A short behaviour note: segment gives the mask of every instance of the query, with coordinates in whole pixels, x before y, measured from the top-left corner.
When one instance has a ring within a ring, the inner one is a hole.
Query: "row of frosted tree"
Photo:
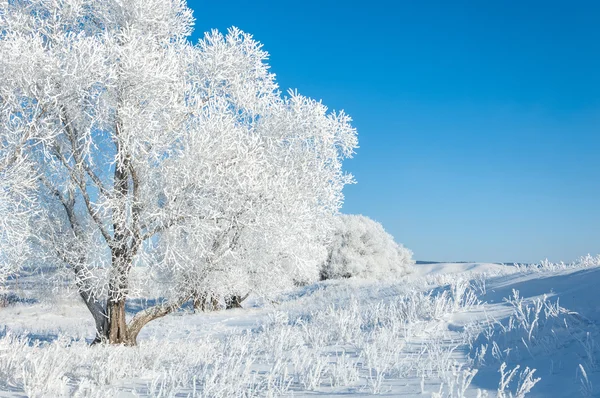
[[[354,179],[342,169],[342,161],[353,154],[358,139],[346,113],[329,112],[323,104],[292,91],[283,97],[266,62],[268,55],[251,36],[233,27],[225,36],[214,30],[194,45],[188,39],[193,27],[192,12],[182,0],[0,0],[0,255],[1,279],[28,263],[68,269],[77,290],[95,320],[97,340],[134,345],[143,325],[176,310],[191,299],[199,306],[225,299],[239,301],[251,291],[261,296],[322,278],[377,275],[379,269],[404,269],[411,260],[410,252],[394,243],[379,225],[356,216],[337,216],[343,200],[342,189]],[[163,299],[126,320],[125,304],[145,278],[132,278],[133,270],[161,281]],[[377,263],[369,264],[360,261],[365,253],[376,253]]]

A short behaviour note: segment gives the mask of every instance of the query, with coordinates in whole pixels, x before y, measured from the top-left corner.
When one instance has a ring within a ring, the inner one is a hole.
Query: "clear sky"
[[[324,0],[283,1],[251,0],[208,1],[189,0],[197,20],[195,38],[213,27],[223,31],[233,25],[253,34],[271,54],[270,64],[283,91],[294,87],[304,94],[321,100],[332,109],[345,109],[353,118],[359,134],[359,148],[354,159],[347,162],[347,169],[355,175],[359,183],[347,188],[343,213],[362,213],[379,221],[397,240],[413,250],[418,260],[455,261],[533,262],[543,259],[570,261],[581,255],[600,253],[600,1],[539,1],[517,0],[493,1],[370,0],[354,1]]]

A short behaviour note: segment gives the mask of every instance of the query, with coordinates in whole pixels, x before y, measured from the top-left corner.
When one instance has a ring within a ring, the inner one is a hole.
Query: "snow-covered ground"
[[[600,270],[598,258],[574,265],[550,264],[522,267],[492,264],[458,263],[417,265],[410,276],[395,282],[348,280],[329,281],[303,287],[281,296],[277,303],[249,299],[244,309],[194,314],[189,308],[149,324],[138,337],[139,347],[88,346],[93,336],[93,321],[77,295],[65,297],[35,275],[11,281],[12,303],[0,310],[0,397],[69,396],[90,397],[177,396],[229,397],[246,396],[365,396],[375,394],[391,397],[484,397],[557,397],[600,396]],[[144,301],[132,302],[130,314],[144,305]]]

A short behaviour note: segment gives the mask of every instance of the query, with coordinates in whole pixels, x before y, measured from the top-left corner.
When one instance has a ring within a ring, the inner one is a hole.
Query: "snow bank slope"
[[[537,397],[555,397],[600,396],[600,288],[600,267],[586,269],[577,269],[546,273],[516,274],[491,280],[487,285],[485,294],[480,295],[480,300],[485,301],[486,315],[497,322],[487,326],[482,334],[475,339],[473,352],[482,353],[481,347],[487,346],[487,351],[476,364],[481,370],[479,379],[475,378],[474,384],[484,388],[492,387],[490,370],[503,362],[513,366],[536,368],[536,377],[542,377],[529,396]]]

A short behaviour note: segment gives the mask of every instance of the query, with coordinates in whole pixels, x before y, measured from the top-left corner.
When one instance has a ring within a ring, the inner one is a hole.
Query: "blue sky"
[[[271,54],[270,63],[282,89],[297,88],[301,93],[321,100],[332,109],[345,109],[353,118],[359,134],[360,147],[354,159],[347,162],[347,169],[355,175],[359,184],[348,187],[343,212],[365,214],[377,220],[420,260],[532,262],[544,259],[569,261],[587,253],[600,253],[600,23],[600,1],[403,1],[381,0],[357,1],[317,0],[291,1],[191,1],[197,20],[195,38],[213,27],[223,31],[233,25],[253,34]]]

